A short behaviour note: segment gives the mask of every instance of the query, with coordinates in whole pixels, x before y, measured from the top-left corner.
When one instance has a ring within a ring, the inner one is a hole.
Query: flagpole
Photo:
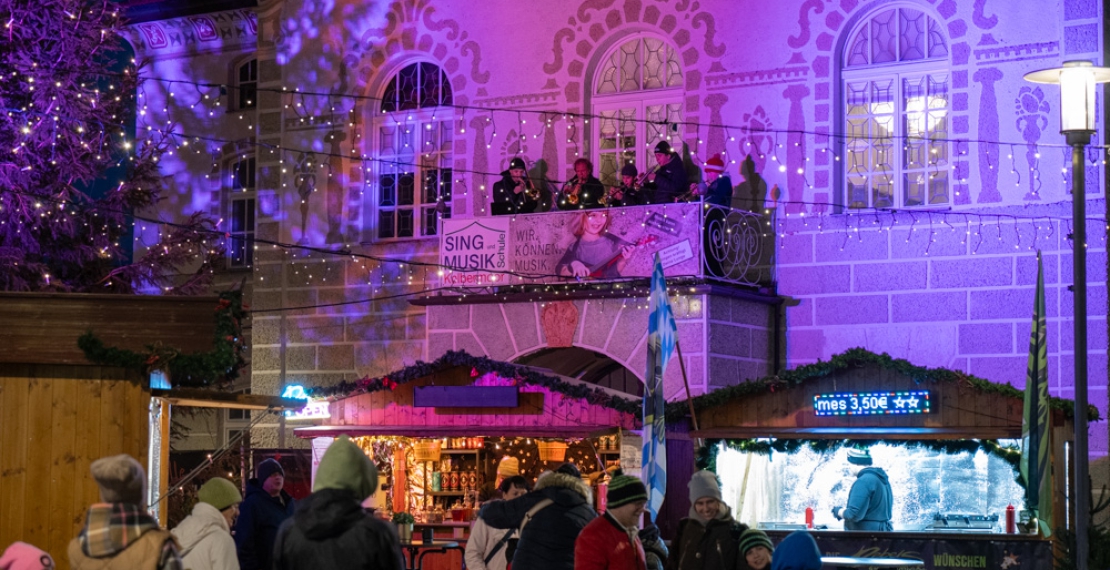
[[[680,345],[680,341],[676,335],[675,345],[682,375],[686,394],[686,399],[688,406],[692,424],[694,431],[699,431],[698,423],[692,401],[691,393],[689,385],[683,357]],[[694,439],[696,447],[695,451],[699,448],[703,447],[703,443],[700,437]],[[696,452],[695,454],[695,464],[696,462]]]

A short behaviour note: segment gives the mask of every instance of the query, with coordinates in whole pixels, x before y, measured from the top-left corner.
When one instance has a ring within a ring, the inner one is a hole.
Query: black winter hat
[[[662,140],[658,143],[657,143],[654,149],[654,153],[661,154],[669,154],[673,152],[670,144],[666,140]]]
[[[268,458],[259,464],[256,469],[257,478],[259,483],[264,483],[273,473],[280,473],[284,478],[284,470],[278,461],[272,458]]]
[[[510,162],[509,166],[509,170],[516,169],[520,169],[527,170],[526,163],[522,158],[518,157],[514,157]]]
[[[638,170],[634,164],[627,164],[622,167],[620,174],[623,176],[630,176],[634,177],[638,175]]]
[[[556,468],[556,473],[560,473],[573,476],[574,477],[581,478],[581,473],[579,469],[572,463],[563,463],[557,470]]]

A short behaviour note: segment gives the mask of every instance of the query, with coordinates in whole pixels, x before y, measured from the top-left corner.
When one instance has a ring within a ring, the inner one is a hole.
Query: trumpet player
[[[650,192],[637,182],[638,172],[635,164],[625,164],[621,170],[621,183],[619,187],[609,190],[609,207],[644,205],[652,203]]]
[[[654,203],[672,203],[677,201],[688,192],[688,178],[681,159],[666,140],[662,140],[653,148],[658,167],[646,176],[644,186],[652,190],[654,197]]]
[[[592,175],[593,164],[587,159],[579,158],[574,163],[575,177],[565,184],[557,202],[558,210],[569,210],[590,209],[600,207],[599,199],[605,191],[600,181]]]
[[[495,215],[532,213],[537,209],[540,197],[540,191],[528,177],[525,161],[519,157],[515,157],[511,160],[508,170],[501,172],[502,178],[493,186],[493,195],[495,204],[506,204],[492,209]]]

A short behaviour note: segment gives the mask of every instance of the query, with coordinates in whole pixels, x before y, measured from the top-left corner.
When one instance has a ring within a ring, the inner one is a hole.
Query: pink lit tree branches
[[[134,226],[133,213],[154,209],[164,186],[157,163],[171,141],[156,137],[136,141],[131,136],[136,91],[141,81],[133,61],[128,61],[119,32],[121,25],[118,3],[105,0],[10,0],[0,3],[0,142],[0,290],[31,291],[113,292],[126,293],[155,287],[168,293],[189,294],[201,292],[210,282],[212,264],[219,258],[220,243],[211,219],[199,214],[180,224],[163,226],[160,241],[132,262],[128,254]]]

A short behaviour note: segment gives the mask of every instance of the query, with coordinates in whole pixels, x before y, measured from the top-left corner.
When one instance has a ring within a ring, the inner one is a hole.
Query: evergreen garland
[[[177,349],[159,344],[146,345],[147,351],[141,352],[105,346],[103,341],[90,330],[80,337],[77,343],[89,361],[99,365],[120,367],[135,370],[146,374],[159,369],[169,371],[171,383],[179,386],[200,387],[227,384],[237,378],[245,363],[242,357],[241,323],[246,314],[242,301],[242,290],[221,292],[215,310],[216,321],[213,350],[201,353],[181,354]]]
[[[961,372],[943,368],[928,368],[916,366],[903,359],[896,359],[885,353],[879,354],[860,348],[853,348],[832,357],[827,361],[820,361],[756,380],[752,380],[713,391],[693,399],[693,406],[696,411],[724,404],[730,401],[781,390],[796,388],[807,382],[826,377],[841,371],[868,365],[876,365],[913,379],[917,384],[948,382],[959,383],[970,386],[981,392],[1022,399],[1025,393],[1008,384],[996,383]],[[688,407],[684,400],[667,404],[667,422],[681,421],[687,416]],[[1074,401],[1049,397],[1049,408],[1060,410],[1070,419],[1074,414]],[[1094,406],[1088,406],[1088,418],[1091,422],[1100,420],[1098,409]]]
[[[807,448],[821,454],[834,453],[841,448],[847,446],[868,447],[879,443],[952,455],[966,452],[973,453],[979,450],[1004,460],[1017,472],[1021,455],[1020,448],[999,444],[997,440],[979,440],[971,439],[949,440],[915,440],[881,439],[868,440],[826,439],[707,439],[707,446],[713,449],[714,460],[719,446],[715,445],[722,442],[725,447],[743,452],[770,455],[777,452],[791,454]]]
[[[642,401],[612,395],[600,388],[566,382],[560,378],[539,373],[531,369],[483,357],[473,356],[464,351],[449,351],[431,363],[418,361],[412,365],[381,377],[367,377],[351,382],[344,381],[332,386],[307,388],[306,393],[312,398],[321,398],[336,400],[354,395],[394,389],[398,386],[423,378],[452,367],[469,367],[473,376],[492,372],[503,378],[513,379],[514,383],[543,387],[571,398],[584,400],[591,404],[634,415],[638,418],[642,410]]]

